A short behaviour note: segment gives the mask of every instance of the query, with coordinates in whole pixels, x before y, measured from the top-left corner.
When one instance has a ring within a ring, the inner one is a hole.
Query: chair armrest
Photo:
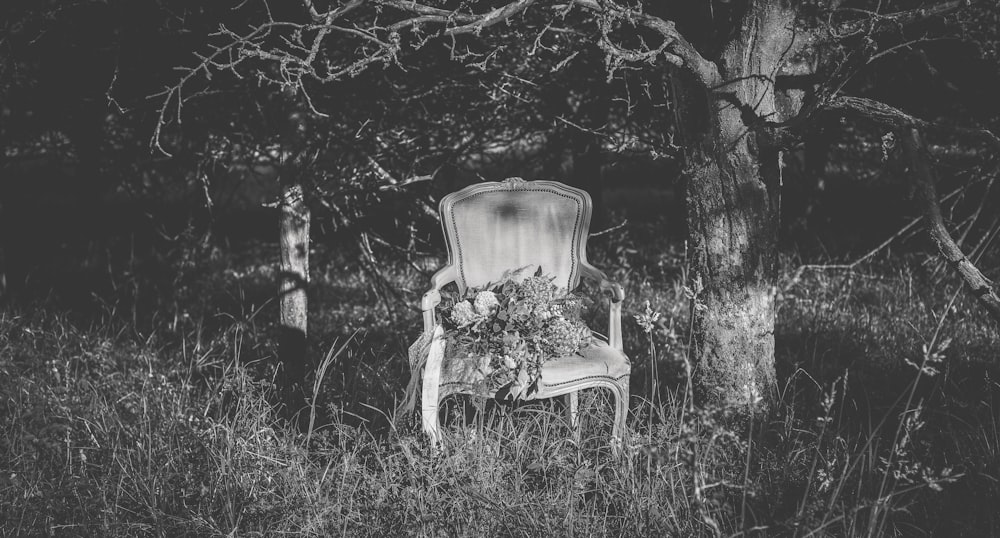
[[[610,295],[609,314],[609,326],[608,337],[610,346],[620,351],[624,350],[621,333],[621,306],[624,299],[624,288],[619,284],[608,279],[606,275],[600,270],[586,262],[581,263],[581,275],[588,278],[599,281],[601,291]]]
[[[421,303],[421,308],[423,315],[425,332],[430,332],[434,330],[436,324],[435,315],[435,309],[441,300],[440,289],[446,285],[456,280],[457,274],[454,266],[448,265],[436,272],[431,279],[431,289],[423,295]]]
[[[610,280],[604,272],[585,262],[581,266],[581,276],[583,276],[599,282],[600,291],[609,293],[612,303],[621,303],[624,299],[624,290],[622,286],[616,282]]]

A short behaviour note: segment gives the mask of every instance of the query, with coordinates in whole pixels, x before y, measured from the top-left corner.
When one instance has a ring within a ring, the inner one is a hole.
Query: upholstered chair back
[[[446,196],[440,203],[440,213],[447,243],[450,264],[455,267],[457,274],[456,283],[460,291],[500,280],[506,272],[524,268],[519,277],[531,276],[540,266],[543,273],[554,277],[557,285],[570,290],[576,287],[580,278],[580,267],[586,260],[586,241],[589,231],[592,207],[589,195],[584,191],[551,181],[525,181],[519,178],[511,178],[503,181],[477,184]]]

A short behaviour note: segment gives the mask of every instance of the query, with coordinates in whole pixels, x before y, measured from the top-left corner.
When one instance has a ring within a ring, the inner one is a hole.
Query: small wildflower
[[[700,275],[694,277],[691,282],[691,287],[684,286],[684,290],[686,298],[690,300],[695,301],[702,292],[704,288]]]
[[[832,485],[833,481],[833,476],[824,469],[819,469],[817,473],[817,477],[818,489],[820,492],[824,492],[828,490]]]
[[[651,333],[654,327],[654,325],[660,317],[661,313],[653,310],[650,301],[646,299],[645,304],[645,309],[643,313],[634,315],[637,322],[646,334]]]

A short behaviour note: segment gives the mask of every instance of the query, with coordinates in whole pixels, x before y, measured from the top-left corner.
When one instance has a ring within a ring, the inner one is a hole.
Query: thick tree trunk
[[[717,150],[693,170],[688,181],[688,223],[695,273],[706,286],[697,299],[695,322],[698,361],[694,380],[702,399],[709,402],[749,405],[765,404],[771,398],[775,384],[774,363],[774,329],[775,317],[774,296],[775,224],[771,202],[765,185],[761,178],[758,158],[747,140],[732,139],[726,135],[743,126],[733,108],[717,100],[715,110]]]
[[[280,258],[279,293],[280,323],[279,332],[279,358],[283,368],[286,402],[299,398],[305,374],[305,359],[307,328],[307,297],[310,212],[304,202],[302,188],[297,184],[283,185],[279,220],[280,234],[279,238]]]
[[[738,33],[724,51],[719,64],[723,85],[709,89],[701,109],[689,109],[686,115],[701,113],[701,118],[685,118],[687,125],[704,125],[702,132],[688,133],[690,148],[687,187],[688,217],[694,273],[705,286],[696,300],[695,325],[698,362],[693,376],[698,393],[703,402],[767,407],[776,393],[774,359],[776,228],[776,193],[780,179],[779,152],[758,140],[753,131],[755,121],[776,120],[774,78],[791,38],[792,13],[777,2],[750,2]]]

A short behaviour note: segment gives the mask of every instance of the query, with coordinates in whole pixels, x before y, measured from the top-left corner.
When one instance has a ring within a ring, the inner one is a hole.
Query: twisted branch
[[[917,185],[917,191],[929,228],[929,232],[941,255],[955,268],[974,296],[996,322],[1000,323],[1000,297],[992,284],[964,253],[951,236],[944,223],[938,199],[933,170],[930,165],[926,147],[920,132],[917,128],[910,127],[899,131],[904,153],[910,164],[911,172]]]

